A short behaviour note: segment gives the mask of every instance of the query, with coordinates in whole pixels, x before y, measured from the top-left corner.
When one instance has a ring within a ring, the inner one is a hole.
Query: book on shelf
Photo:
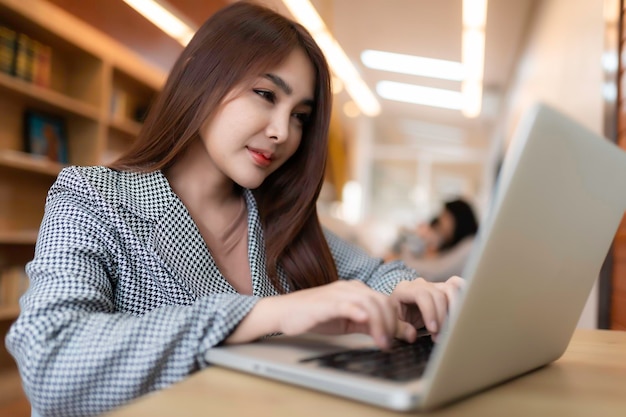
[[[32,41],[33,51],[33,68],[32,72],[33,78],[33,82],[37,85],[44,87],[50,87],[51,70],[52,52],[51,47],[36,40]]]
[[[12,75],[14,71],[14,65],[17,36],[17,32],[8,26],[0,24],[0,72]]]
[[[35,156],[40,157],[55,162],[65,164],[69,162],[68,153],[67,127],[65,118],[56,115],[28,109],[24,114],[24,146],[26,151]]]
[[[15,30],[8,26],[0,23],[0,72],[8,74],[43,87],[49,87],[51,78],[52,48],[48,45],[25,34]]]
[[[33,77],[33,65],[34,59],[33,40],[27,35],[23,33],[18,33],[16,43],[16,52],[14,70],[14,75],[19,78],[32,83]]]

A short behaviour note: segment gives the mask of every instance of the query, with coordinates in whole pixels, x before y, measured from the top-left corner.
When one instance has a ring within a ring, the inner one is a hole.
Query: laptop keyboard
[[[415,343],[408,343],[395,339],[390,350],[384,351],[377,348],[369,348],[348,350],[300,360],[302,362],[316,362],[322,366],[394,381],[406,381],[418,378],[422,375],[433,347],[432,337],[419,337]]]

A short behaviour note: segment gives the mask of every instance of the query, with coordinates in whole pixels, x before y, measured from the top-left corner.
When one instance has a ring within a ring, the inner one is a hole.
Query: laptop
[[[214,347],[206,351],[205,358],[210,363],[394,410],[429,410],[451,403],[542,367],[559,358],[566,349],[607,254],[626,208],[626,152],[548,105],[538,103],[526,113],[506,153],[494,194],[463,275],[467,282],[459,297],[461,301],[450,311],[436,344],[427,336],[418,339],[420,353],[410,353],[411,357],[426,358],[416,367],[400,360],[400,374],[386,375],[397,354],[377,351],[368,335],[325,336],[308,334],[295,337],[277,336],[246,344]],[[362,357],[387,355],[383,366],[359,362]]]

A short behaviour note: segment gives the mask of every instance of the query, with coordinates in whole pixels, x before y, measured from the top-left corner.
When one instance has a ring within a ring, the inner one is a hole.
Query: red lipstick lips
[[[258,165],[262,167],[266,167],[270,165],[272,161],[272,153],[258,149],[247,147],[248,150],[254,162]]]

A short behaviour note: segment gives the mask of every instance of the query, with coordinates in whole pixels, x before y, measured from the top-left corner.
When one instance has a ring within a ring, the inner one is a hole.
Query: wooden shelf
[[[0,22],[16,31],[51,48],[49,81],[46,87],[0,72],[0,261],[3,270],[21,271],[33,257],[46,199],[51,186],[65,165],[22,151],[24,147],[24,116],[29,109],[62,118],[69,165],[100,165],[127,150],[143,126],[133,119],[149,108],[166,79],[166,73],[123,45],[47,0],[0,0]],[[16,415],[14,409],[3,407],[25,397],[20,393],[21,385],[15,362],[2,343],[0,343],[0,415]],[[0,340],[3,340],[20,311],[15,294],[4,305],[0,305]],[[113,113],[115,94],[122,94],[124,100],[117,113]]]
[[[56,177],[62,169],[64,165],[43,159],[29,154],[25,152],[10,150],[0,150],[0,165],[5,167],[23,171],[38,173]]]
[[[47,110],[52,110],[58,113],[72,114],[96,121],[99,117],[99,109],[91,105],[49,89],[34,84],[0,72],[0,91],[3,94],[19,96],[27,101],[30,105],[37,105]]]
[[[139,133],[142,127],[141,123],[128,119],[122,120],[114,119],[109,120],[109,127],[130,136],[136,137]]]
[[[27,231],[29,230],[17,230],[13,231],[1,230],[0,233],[0,244],[25,245],[34,245],[36,242],[38,234],[38,230]]]
[[[15,319],[19,315],[20,309],[18,305],[14,305],[16,306],[0,306],[0,320],[11,320]]]

